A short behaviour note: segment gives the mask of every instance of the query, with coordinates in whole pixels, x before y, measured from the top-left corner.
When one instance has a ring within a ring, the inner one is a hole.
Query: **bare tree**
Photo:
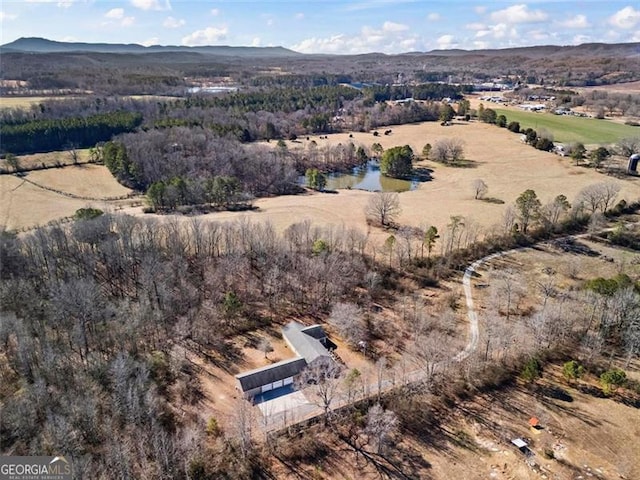
[[[461,139],[455,138],[446,138],[437,141],[432,147],[429,158],[437,162],[448,163],[459,161],[463,158],[463,150],[464,143]]]
[[[377,454],[383,454],[385,449],[390,443],[394,434],[398,431],[399,424],[397,416],[393,411],[386,410],[378,403],[369,409],[367,416],[367,421],[365,431],[374,445]]]
[[[258,348],[260,351],[264,353],[264,358],[266,359],[268,354],[274,350],[270,341],[266,337],[262,337],[258,344]]]
[[[342,366],[328,357],[318,357],[302,371],[295,381],[296,388],[300,390],[304,390],[313,402],[324,410],[325,417],[325,421],[330,421],[329,415],[331,410],[331,405],[339,392],[342,384]]]
[[[583,188],[578,194],[576,199],[576,203],[581,204],[591,213],[598,211],[605,213],[613,204],[620,190],[620,185],[612,182],[603,182],[590,185]]]
[[[349,343],[355,347],[359,342],[366,341],[367,335],[366,328],[361,310],[357,305],[349,303],[336,303],[333,307],[328,320],[329,324],[335,327],[340,335]]]
[[[252,406],[245,400],[241,398],[237,402],[234,410],[231,435],[235,438],[238,443],[240,452],[243,457],[244,458],[248,457],[253,447],[253,429],[255,420]]]
[[[555,227],[559,222],[563,215],[564,215],[570,210],[571,206],[565,195],[557,195],[553,201],[547,204],[541,209],[540,214],[543,222],[551,228]]]
[[[510,269],[491,271],[491,300],[498,311],[504,314],[508,323],[515,303],[517,312],[517,306],[523,294],[523,290],[516,272]]]
[[[402,211],[400,206],[399,195],[395,192],[376,192],[369,200],[365,209],[365,213],[368,219],[383,226],[387,226],[395,221]]]
[[[477,179],[475,180],[474,180],[472,185],[474,194],[474,199],[482,199],[486,195],[488,191],[488,187],[485,182],[481,179]]]
[[[506,235],[511,234],[516,223],[517,217],[516,209],[512,206],[507,206],[503,214],[502,221],[503,233]]]
[[[616,147],[619,154],[625,157],[629,157],[633,154],[640,153],[640,136],[636,137],[633,137],[621,139],[618,143]]]

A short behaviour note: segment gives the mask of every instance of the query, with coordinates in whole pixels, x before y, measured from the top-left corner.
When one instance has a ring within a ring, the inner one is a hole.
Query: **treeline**
[[[376,86],[364,89],[367,96],[375,102],[394,100],[400,100],[408,98],[413,98],[417,100],[435,100],[439,101],[446,97],[455,100],[461,99],[465,93],[472,93],[472,85],[451,85],[443,83],[424,83],[426,84],[410,85]]]
[[[90,147],[99,142],[105,141],[118,134],[131,131],[138,127],[142,122],[142,114],[133,112],[113,112],[109,113],[92,115],[87,117],[74,117],[57,120],[35,120],[22,123],[0,125],[0,135],[2,139],[0,148],[2,152],[8,152],[19,154],[60,150],[72,146],[82,148]]]
[[[28,109],[13,109],[0,112],[0,123],[9,131],[13,125],[19,143],[14,142],[3,150],[12,153],[24,153],[28,139],[24,131],[27,125],[38,125],[44,121],[91,122],[94,117],[129,113],[143,116],[141,122],[136,118],[136,124],[145,129],[162,129],[176,127],[202,127],[221,136],[231,136],[243,142],[288,138],[293,139],[302,135],[348,131],[364,131],[381,126],[436,120],[439,114],[439,102],[419,103],[415,102],[399,105],[388,105],[384,103],[371,103],[362,92],[354,88],[337,86],[325,86],[310,89],[290,88],[278,88],[263,92],[250,92],[219,96],[196,95],[180,99],[141,99],[94,97],[45,101]],[[63,136],[46,144],[61,148],[75,139]],[[12,150],[13,146],[21,150]]]
[[[107,142],[97,148],[96,154],[118,180],[128,186],[148,193],[152,206],[162,209],[172,209],[182,205],[210,205],[216,208],[234,208],[240,205],[246,205],[254,197],[295,193],[299,191],[298,178],[309,168],[317,168],[324,172],[347,169],[363,162],[368,156],[364,148],[358,148],[353,144],[320,146],[311,141],[306,148],[288,148],[283,141],[273,148],[267,145],[245,144],[231,137],[219,137],[209,130],[198,128],[175,127],[170,129],[142,131],[121,135],[114,141]]]
[[[516,121],[509,122],[505,115],[498,115],[496,111],[490,108],[484,108],[481,104],[477,114],[479,119],[486,123],[494,124],[502,128],[506,128],[510,131],[516,133],[521,133],[524,137],[525,142],[537,149],[548,152],[554,149],[553,137],[548,132],[538,132],[531,128],[521,129],[520,123]]]
[[[221,107],[227,109],[233,109],[240,112],[255,111],[284,112],[289,113],[304,109],[317,110],[323,108],[328,108],[332,111],[339,109],[345,100],[352,100],[361,96],[361,92],[352,88],[340,86],[321,86],[313,88],[275,88],[260,92],[237,93],[223,96],[195,96],[179,101],[175,104],[178,108],[182,107],[189,108],[195,106]]]

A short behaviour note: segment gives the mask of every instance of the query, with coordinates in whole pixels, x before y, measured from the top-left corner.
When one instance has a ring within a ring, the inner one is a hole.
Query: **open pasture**
[[[132,200],[110,200],[116,197],[125,197],[132,191],[119,184],[103,166],[91,165],[83,165],[30,172],[27,176],[22,178],[12,175],[0,175],[0,228],[15,230],[46,224],[51,221],[73,215],[77,209],[89,206],[106,210],[113,210],[124,204],[129,204]]]
[[[518,135],[498,127],[478,122],[458,123],[445,127],[433,122],[390,127],[393,132],[387,136],[361,132],[334,134],[322,139],[318,136],[287,143],[289,148],[300,148],[314,139],[320,149],[325,145],[351,142],[370,147],[372,143],[379,142],[385,149],[398,145],[409,144],[418,155],[426,143],[433,143],[444,138],[456,137],[464,140],[465,158],[471,162],[469,168],[454,168],[428,161],[421,161],[419,165],[432,169],[433,180],[420,184],[416,190],[399,194],[402,212],[398,220],[401,225],[434,225],[443,232],[453,215],[462,215],[484,229],[489,229],[501,223],[504,212],[525,189],[534,189],[543,204],[564,193],[571,202],[580,190],[590,184],[609,181],[620,184],[622,190],[617,199],[636,200],[640,198],[640,181],[636,178],[617,179],[584,167],[575,167],[570,159],[537,150],[521,142]],[[375,233],[378,229],[368,229],[365,220],[364,209],[372,193],[354,190],[339,190],[337,194],[325,193],[259,199],[255,203],[259,210],[255,212],[222,212],[208,216],[213,220],[230,220],[242,217],[272,222],[277,229],[283,229],[292,223],[306,219],[318,224],[346,225]],[[489,186],[487,196],[503,200],[503,205],[474,200],[472,186],[474,179],[482,179]]]
[[[434,225],[441,231],[445,230],[451,216],[460,215],[486,231],[501,224],[504,212],[525,189],[534,189],[543,204],[564,193],[571,202],[580,190],[589,184],[612,181],[622,186],[618,198],[630,201],[640,199],[640,179],[630,177],[619,179],[582,167],[575,167],[569,159],[535,149],[522,143],[518,136],[506,130],[478,122],[467,123],[461,122],[444,127],[435,122],[390,127],[392,134],[375,136],[370,132],[343,133],[288,142],[288,148],[300,148],[313,139],[321,149],[324,145],[351,142],[369,147],[377,141],[386,149],[398,145],[409,144],[418,155],[426,143],[433,144],[440,139],[454,137],[463,139],[465,154],[470,166],[466,168],[454,168],[422,160],[419,165],[432,169],[432,180],[421,184],[416,190],[399,194],[402,212],[398,219],[399,224],[415,226]],[[367,227],[364,210],[372,193],[354,190],[339,190],[338,193],[318,193],[258,199],[255,203],[259,210],[250,212],[221,212],[206,215],[202,218],[212,221],[227,221],[245,217],[257,221],[270,221],[280,232],[293,223],[308,219],[316,224],[354,227],[374,235],[389,235],[381,230]],[[12,184],[2,188],[4,197],[13,197],[10,228],[20,228],[41,223],[71,214],[86,203],[49,192],[38,191],[38,200],[32,199],[27,193],[36,187],[29,186],[10,192],[18,178],[4,175],[0,180]],[[90,170],[85,167],[67,167],[38,173],[33,179],[45,178],[47,182],[60,182],[58,190],[75,192],[76,185],[86,184],[87,177],[69,178],[69,172],[103,172],[90,185],[91,197],[102,198],[113,196],[113,188],[120,187],[103,167],[94,166]],[[472,185],[475,179],[481,179],[489,186],[487,196],[503,200],[504,205],[474,200]],[[141,206],[124,209],[129,213],[143,215]],[[44,208],[47,213],[32,218],[34,212]],[[3,211],[7,208],[3,201]]]
[[[81,164],[89,162],[90,158],[89,149],[77,149],[75,152],[77,156],[75,161],[71,151],[54,151],[50,152],[20,155],[17,156],[21,170],[28,170],[69,165],[76,163]],[[4,158],[0,162],[0,167],[6,171],[12,171]]]
[[[0,96],[0,109],[22,108],[24,109],[48,100],[61,100],[70,98],[72,97],[56,97],[34,96],[19,97],[17,96]]]
[[[609,144],[614,143],[625,137],[640,136],[640,128],[608,120],[560,115],[556,115],[549,113],[540,113],[520,111],[515,109],[494,108],[498,115],[505,115],[508,122],[515,121],[520,123],[521,129],[532,128],[537,131],[545,129],[552,133],[556,142],[568,143],[573,142],[580,142],[587,145],[600,144]],[[492,108],[490,104],[484,107]]]

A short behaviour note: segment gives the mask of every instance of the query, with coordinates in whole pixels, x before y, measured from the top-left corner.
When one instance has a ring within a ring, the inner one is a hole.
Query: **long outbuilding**
[[[236,375],[237,387],[246,399],[252,399],[257,395],[292,384],[296,376],[300,374],[310,363],[321,357],[327,357],[331,358],[330,343],[325,332],[320,325],[305,326],[297,322],[293,321],[282,328],[282,335],[287,344],[296,355],[294,358],[285,360]]]

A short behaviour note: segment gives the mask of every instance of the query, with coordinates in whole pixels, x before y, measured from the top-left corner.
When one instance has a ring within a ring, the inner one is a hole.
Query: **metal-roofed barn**
[[[278,388],[292,384],[294,379],[308,364],[321,357],[331,357],[328,347],[330,343],[324,331],[320,325],[305,326],[297,322],[291,322],[281,329],[283,336],[288,345],[296,355],[296,357],[236,375],[237,387],[247,399],[251,399],[257,395]]]

